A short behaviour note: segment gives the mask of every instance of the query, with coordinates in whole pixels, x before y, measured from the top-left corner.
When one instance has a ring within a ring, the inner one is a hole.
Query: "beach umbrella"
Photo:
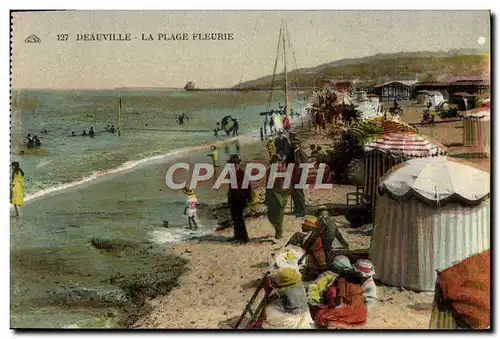
[[[445,154],[446,148],[440,144],[424,136],[411,132],[401,132],[397,133],[384,133],[379,137],[366,143],[364,148],[365,156],[365,178],[364,193],[371,199],[372,207],[372,213],[376,214],[376,193],[379,180],[391,167],[408,159],[435,156]]]
[[[382,123],[384,134],[405,132],[410,133],[417,133],[418,131],[416,128],[404,122],[400,121],[388,120],[384,120]]]
[[[467,147],[475,147],[479,149],[479,151],[488,154],[490,153],[490,135],[491,131],[490,116],[490,107],[481,107],[481,108],[468,111],[463,115],[463,144]]]
[[[440,154],[445,150],[443,146],[435,142],[429,140],[428,138],[418,134],[412,133],[384,133],[381,137],[373,140],[365,144],[365,152],[376,151],[380,151],[409,158],[418,157],[435,156]]]
[[[433,291],[437,271],[444,269],[472,255],[490,249],[490,177],[488,173],[475,168],[464,161],[444,156],[419,159],[412,159],[393,167],[380,181],[377,199],[377,210],[385,212],[375,214],[373,231],[370,248],[370,259],[377,268],[376,279],[391,286],[398,286],[419,291]]]

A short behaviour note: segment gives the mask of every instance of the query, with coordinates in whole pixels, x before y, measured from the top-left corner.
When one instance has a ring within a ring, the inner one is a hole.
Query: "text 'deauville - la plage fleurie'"
[[[146,41],[185,41],[189,40],[198,41],[213,41],[234,40],[234,33],[229,33],[142,33],[139,35],[135,35],[127,33],[82,33],[76,34],[76,41],[83,42],[90,42],[94,41],[99,42],[114,41],[118,42],[123,41],[131,41],[135,40]]]

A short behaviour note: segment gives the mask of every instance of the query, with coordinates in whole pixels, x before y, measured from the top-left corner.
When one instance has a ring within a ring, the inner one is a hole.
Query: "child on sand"
[[[214,167],[218,167],[216,162],[218,161],[218,151],[215,146],[211,146],[211,148],[212,152],[207,155],[212,158],[213,165]]]
[[[189,229],[193,229],[191,228],[197,229],[196,216],[197,209],[196,208],[198,203],[197,198],[193,190],[186,186],[182,189],[182,192],[186,195],[187,199],[187,203],[185,208],[184,211],[184,215],[188,216]]]

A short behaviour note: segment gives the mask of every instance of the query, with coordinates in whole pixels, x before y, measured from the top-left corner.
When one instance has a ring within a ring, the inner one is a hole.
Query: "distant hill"
[[[380,53],[369,57],[343,59],[323,64],[310,68],[302,68],[297,71],[288,72],[289,83],[304,86],[314,86],[320,78],[357,78],[372,82],[379,82],[392,77],[418,74],[420,80],[434,80],[442,75],[473,76],[479,76],[489,69],[490,55],[475,49],[454,49],[449,51],[431,52],[404,52],[385,54]],[[263,87],[270,86],[272,81],[272,74],[260,78],[242,83],[240,87]],[[277,85],[283,84],[284,80],[283,74],[277,74],[276,79]]]

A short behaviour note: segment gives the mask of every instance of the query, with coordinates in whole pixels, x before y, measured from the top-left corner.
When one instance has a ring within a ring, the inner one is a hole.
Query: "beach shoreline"
[[[131,171],[139,169],[139,168],[168,160],[172,160],[189,156],[190,154],[200,152],[204,150],[209,150],[212,145],[219,147],[233,143],[237,140],[242,145],[246,145],[250,143],[260,141],[260,129],[254,129],[240,136],[230,136],[226,139],[204,142],[198,145],[185,147],[172,150],[166,153],[151,156],[128,161],[116,167],[98,171],[94,171],[93,173],[78,180],[49,187],[36,191],[27,193],[24,198],[24,204],[27,204],[50,195],[63,193],[64,191],[97,181],[112,175],[120,174],[124,174]],[[305,107],[298,117],[292,120],[292,122],[297,121],[305,116]],[[11,153],[11,156],[15,155]]]

